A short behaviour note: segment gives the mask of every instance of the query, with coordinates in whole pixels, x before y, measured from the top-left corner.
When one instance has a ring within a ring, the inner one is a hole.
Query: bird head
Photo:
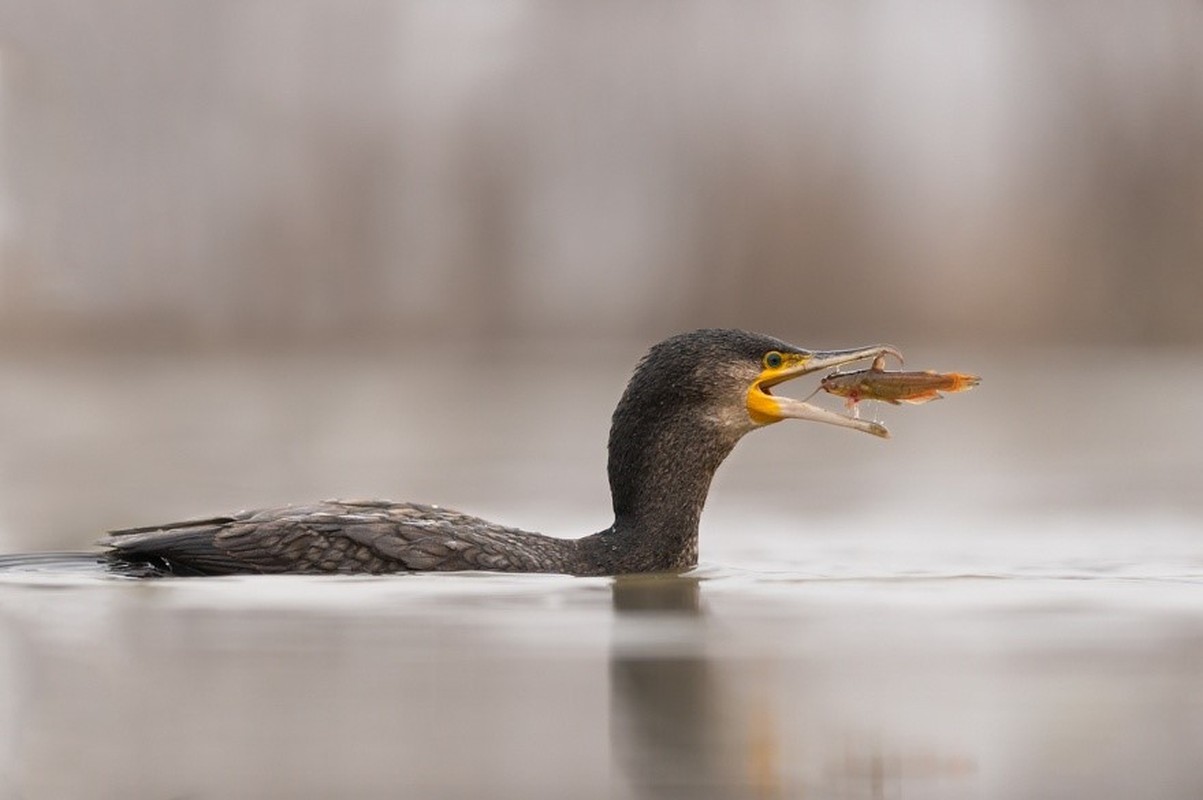
[[[787,419],[810,420],[854,429],[886,438],[890,432],[879,423],[853,418],[789,397],[774,394],[774,388],[786,382],[811,373],[889,354],[900,357],[896,348],[886,345],[823,351],[800,348],[769,336],[737,330],[705,329],[672,337],[652,347],[638,366],[626,393],[639,393],[639,407],[650,414],[683,412],[710,420],[737,435]]]

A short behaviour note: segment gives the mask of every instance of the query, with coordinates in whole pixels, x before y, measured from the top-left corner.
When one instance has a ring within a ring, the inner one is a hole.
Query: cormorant
[[[879,423],[851,418],[790,398],[773,395],[770,387],[810,372],[898,351],[886,345],[834,351],[809,351],[767,336],[738,330],[706,329],[674,336],[653,346],[637,366],[613,415],[608,447],[608,473],[615,521],[606,530],[577,539],[557,538],[503,526],[437,506],[381,501],[330,501],[114,531],[102,540],[109,558],[123,563],[144,562],[175,574],[288,573],[379,573],[472,570],[600,575],[687,570],[697,564],[699,519],[715,471],[743,434],[788,418],[820,421],[887,437],[889,432]]]

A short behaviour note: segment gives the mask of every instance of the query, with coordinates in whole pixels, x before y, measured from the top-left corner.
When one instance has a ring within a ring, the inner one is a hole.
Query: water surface
[[[1053,354],[972,364],[931,359],[933,367],[977,368],[987,377],[980,391],[920,408],[882,412],[896,433],[890,443],[809,425],[757,434],[741,445],[718,477],[702,527],[702,566],[688,575],[614,579],[489,575],[129,579],[74,558],[0,560],[0,797],[127,798],[484,797],[1184,798],[1203,797],[1203,546],[1199,424],[1192,416],[1203,373],[1165,354],[1132,360],[1135,386],[1175,368],[1183,389],[1144,414],[1098,379],[1102,356]],[[381,495],[438,502],[550,532],[578,534],[606,524],[602,448],[609,409],[624,379],[625,359],[599,369],[524,362],[497,368],[483,395],[467,390],[436,400],[410,390],[412,374],[453,374],[442,359],[404,364],[387,374],[374,362],[302,359],[289,364],[219,359],[182,368],[132,359],[91,370],[69,362],[7,362],[0,513],[7,550],[82,548],[104,527],[331,495]],[[557,385],[556,394],[530,396],[531,381]]]

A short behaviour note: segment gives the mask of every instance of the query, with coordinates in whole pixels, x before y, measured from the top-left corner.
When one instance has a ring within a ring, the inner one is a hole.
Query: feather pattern
[[[144,564],[178,574],[275,573],[375,573],[466,570],[604,575],[689,569],[697,564],[699,522],[713,475],[740,438],[757,426],[748,411],[748,389],[760,377],[765,353],[809,353],[772,338],[741,331],[709,329],[674,336],[652,347],[637,367],[613,415],[607,464],[615,522],[605,530],[579,539],[560,539],[491,523],[479,518],[436,506],[375,500],[336,500],[115,531],[103,540],[114,560]]]
[[[278,508],[111,532],[102,542],[123,558],[160,560],[176,571],[203,574],[239,572],[278,573],[383,573],[417,571],[480,570],[513,572],[570,571],[576,540],[561,539],[497,525],[470,515],[435,506],[374,500],[329,500],[317,504]]]

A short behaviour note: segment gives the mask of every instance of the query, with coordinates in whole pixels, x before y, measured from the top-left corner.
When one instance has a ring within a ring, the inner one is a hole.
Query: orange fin
[[[969,374],[955,373],[948,373],[947,377],[951,379],[951,385],[944,391],[955,392],[965,391],[979,385],[981,380],[979,376]]]
[[[920,404],[944,398],[944,397],[934,390],[929,393],[926,393],[903,399],[898,402],[904,402],[910,404]]]

